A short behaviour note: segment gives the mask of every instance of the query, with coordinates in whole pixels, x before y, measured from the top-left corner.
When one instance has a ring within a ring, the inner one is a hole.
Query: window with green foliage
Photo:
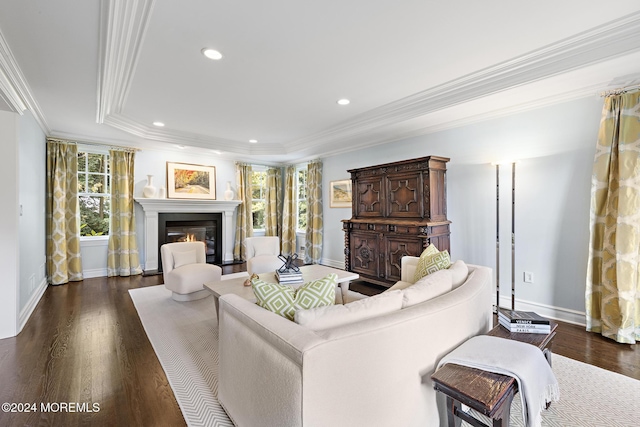
[[[266,179],[267,173],[264,171],[254,170],[252,173],[252,206],[253,228],[255,230],[265,230],[265,208],[266,202],[265,198],[266,188]]]
[[[307,224],[307,200],[306,191],[307,171],[307,167],[297,169],[296,173],[297,177],[297,218],[298,216],[297,227],[298,231],[305,231]]]
[[[109,234],[110,196],[109,186],[110,182],[109,159],[109,154],[78,151],[78,191],[81,229],[80,236],[105,236]]]

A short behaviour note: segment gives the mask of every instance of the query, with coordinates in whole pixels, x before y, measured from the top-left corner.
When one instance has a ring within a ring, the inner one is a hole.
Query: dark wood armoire
[[[401,267],[400,260],[404,255],[417,256],[432,242],[439,250],[450,250],[450,223],[447,219],[446,198],[446,165],[448,158],[433,156],[420,158],[349,170],[352,182],[352,218],[342,221],[345,234],[345,269],[359,274],[363,280],[388,287],[400,280]]]

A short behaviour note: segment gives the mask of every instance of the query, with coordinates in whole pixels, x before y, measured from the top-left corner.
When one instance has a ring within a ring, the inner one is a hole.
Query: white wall
[[[10,112],[0,111],[0,145],[4,162],[0,170],[0,182],[5,183],[0,188],[2,203],[0,207],[0,234],[2,241],[0,248],[0,268],[2,272],[0,283],[0,338],[15,336],[21,330],[46,289],[46,280],[44,276],[45,252],[45,169],[45,137],[31,114],[27,111],[23,116]]]
[[[19,207],[20,211],[19,224],[20,265],[19,304],[19,330],[21,329],[40,299],[47,286],[45,274],[46,250],[46,227],[45,222],[46,214],[45,210],[46,192],[46,163],[46,137],[29,111],[25,111],[23,116],[19,117],[18,138],[19,160]]]
[[[157,188],[166,186],[166,162],[176,162],[212,166],[216,167],[216,198],[223,201],[227,181],[231,181],[231,186],[235,194],[235,162],[214,154],[207,156],[185,152],[147,151],[141,151],[136,154],[135,175],[136,179],[135,190],[136,197],[142,197],[142,191],[147,182],[147,175],[153,175],[153,185]],[[141,263],[145,260],[144,245],[144,214],[142,208],[136,203],[136,224]],[[236,230],[231,230],[232,236]]]
[[[495,217],[496,175],[492,161],[518,158],[516,182],[516,295],[518,308],[536,310],[542,314],[575,322],[583,322],[590,195],[590,176],[602,104],[602,99],[591,97],[423,136],[408,139],[323,159],[324,234],[323,263],[340,267],[344,265],[344,237],[341,220],[351,217],[350,208],[329,208],[329,181],[349,178],[348,169],[431,155],[450,157],[447,176],[448,216],[452,222],[451,248],[452,258],[495,268],[496,230]],[[166,185],[166,161],[216,165],[217,195],[221,198],[228,180],[235,184],[235,163],[215,155],[204,157],[187,153],[145,150],[136,154],[136,195],[140,196],[148,174],[154,175],[154,183],[157,187]],[[511,282],[511,219],[510,194],[511,186],[509,166],[501,166],[501,231],[500,270],[502,305],[509,306]],[[102,263],[98,268],[106,270],[106,249],[95,245],[91,250],[100,255],[90,256],[83,251],[83,264],[86,268],[91,262]],[[141,208],[137,207],[138,244],[143,261],[143,216]],[[534,273],[534,284],[525,284],[522,279],[524,270]]]
[[[0,339],[17,335],[18,301],[19,260],[18,206],[18,148],[17,144],[18,126],[18,115],[10,112],[0,111],[0,145],[3,156],[3,164],[0,168],[0,179],[5,185],[0,186],[0,193],[2,200],[0,207],[0,233],[2,240],[0,247],[0,271],[2,271],[2,280],[0,280],[0,292],[2,296],[0,300]]]
[[[520,159],[516,167],[516,290],[517,308],[533,309],[543,314],[575,322],[583,322],[586,267],[589,233],[590,177],[602,104],[602,99],[591,97],[583,99],[380,146],[324,159],[323,177],[324,217],[323,262],[330,265],[343,265],[344,236],[340,220],[351,217],[350,209],[329,208],[329,181],[349,178],[348,169],[431,155],[450,157],[447,175],[448,217],[451,221],[451,258],[495,268],[496,240],[496,181],[495,168],[490,162],[503,159]],[[500,274],[502,306],[510,305],[511,271],[511,187],[510,166],[502,166],[501,171],[501,259]],[[534,284],[524,284],[523,271],[534,272]]]
[[[147,183],[147,175],[153,175],[153,185],[157,188],[166,187],[166,165],[167,161],[212,166],[216,167],[216,196],[218,200],[223,200],[227,181],[231,181],[232,188],[235,193],[235,162],[215,154],[207,155],[197,154],[181,151],[144,150],[136,153],[134,173],[135,177],[134,193],[135,197],[142,197],[143,189]],[[107,276],[107,253],[108,237],[83,240],[81,244],[81,250],[84,278]],[[136,203],[136,222],[137,240],[141,263],[145,260],[144,246],[144,213],[141,207]]]

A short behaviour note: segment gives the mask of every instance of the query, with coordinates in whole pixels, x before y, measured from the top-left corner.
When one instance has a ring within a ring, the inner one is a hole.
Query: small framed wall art
[[[167,162],[167,197],[179,199],[201,199],[216,200],[216,186],[215,167],[200,165],[170,162]]]
[[[331,181],[330,184],[330,208],[352,208],[352,181],[348,179],[347,180]]]

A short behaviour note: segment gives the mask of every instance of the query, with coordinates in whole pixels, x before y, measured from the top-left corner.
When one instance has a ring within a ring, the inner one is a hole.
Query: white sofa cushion
[[[384,314],[401,309],[403,300],[402,291],[398,291],[386,292],[367,298],[351,302],[347,304],[322,307],[296,311],[295,316],[295,322],[312,330],[321,330],[359,321]]]
[[[387,292],[395,290],[402,290],[411,286],[415,283],[412,282],[399,281],[383,292]]]
[[[172,251],[174,266],[174,268],[178,268],[185,265],[191,264],[195,264],[197,261],[196,250],[190,250],[186,251]]]
[[[454,289],[460,286],[466,281],[469,274],[469,270],[467,265],[461,260],[457,260],[448,268],[452,273],[452,288]]]
[[[403,303],[402,308],[404,308],[423,302],[450,291],[453,285],[452,278],[452,273],[449,269],[444,269],[428,275],[419,280],[414,284],[402,290],[403,296]]]

